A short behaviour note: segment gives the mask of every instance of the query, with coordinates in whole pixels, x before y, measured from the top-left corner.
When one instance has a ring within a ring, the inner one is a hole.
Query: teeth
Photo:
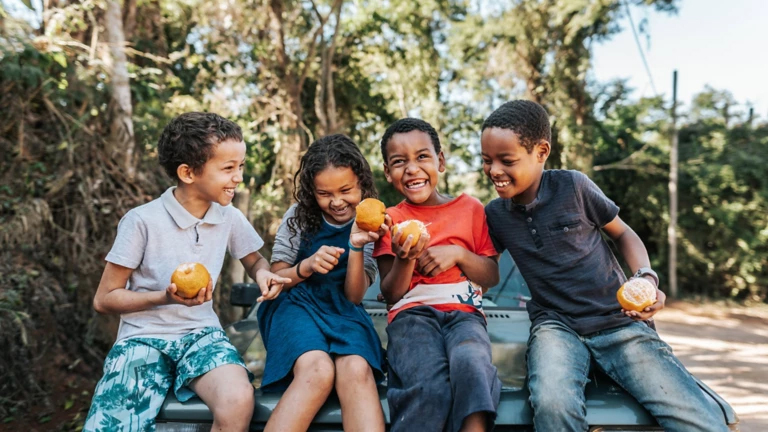
[[[500,188],[508,185],[512,182],[508,181],[501,182],[497,181],[495,181],[493,182],[495,186]]]
[[[426,181],[418,181],[414,182],[408,183],[406,185],[406,188],[412,189],[413,188],[417,188],[425,185],[426,183]]]

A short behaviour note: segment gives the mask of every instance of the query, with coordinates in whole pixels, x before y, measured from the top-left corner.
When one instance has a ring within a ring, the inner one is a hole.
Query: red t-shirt
[[[483,205],[478,199],[465,194],[461,195],[447,203],[435,206],[417,206],[404,201],[393,207],[387,208],[387,213],[392,219],[393,224],[412,219],[420,220],[426,225],[431,239],[426,248],[442,245],[458,245],[480,256],[493,256],[498,255],[490,237]],[[459,267],[455,266],[434,277],[425,276],[414,270],[409,290],[420,284],[449,284],[468,280]],[[394,255],[391,249],[391,235],[388,233],[375,243],[373,256]],[[437,309],[443,311],[460,310],[472,313],[478,309],[470,305],[452,302],[444,304],[429,304]],[[399,309],[390,311],[389,322],[397,312],[420,305],[420,303],[411,303]]]

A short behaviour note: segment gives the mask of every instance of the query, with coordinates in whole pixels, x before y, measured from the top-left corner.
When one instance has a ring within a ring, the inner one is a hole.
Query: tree
[[[551,166],[577,169],[589,174],[592,170],[593,116],[594,103],[588,90],[588,74],[591,64],[591,44],[607,38],[621,30],[616,23],[622,15],[623,3],[610,0],[552,0],[538,1],[518,0],[506,6],[479,2],[479,9],[488,9],[474,17],[468,30],[461,33],[465,62],[485,65],[489,85],[493,87],[492,102],[518,96],[516,83],[522,84],[525,97],[545,106],[553,119],[553,153],[550,159]],[[637,6],[654,7],[657,11],[672,12],[676,9],[675,0],[636,0],[631,2]]]
[[[107,30],[110,47],[110,57],[111,97],[112,117],[110,127],[110,142],[111,152],[129,178],[133,178],[135,174],[134,155],[135,143],[134,139],[131,96],[126,56],[124,51],[125,39],[123,31],[123,20],[121,7],[116,0],[108,0],[105,18],[105,26]]]

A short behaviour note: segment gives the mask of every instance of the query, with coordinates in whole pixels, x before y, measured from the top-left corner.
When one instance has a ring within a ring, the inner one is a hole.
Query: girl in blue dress
[[[361,231],[355,223],[355,209],[362,199],[377,196],[370,167],[355,143],[345,135],[332,135],[319,139],[310,145],[294,178],[294,197],[297,202],[286,213],[276,235],[270,271],[293,280],[275,300],[264,301],[258,309],[258,321],[267,354],[262,391],[286,389],[267,423],[266,430],[305,431],[334,387],[339,397],[344,430],[361,431],[384,431],[384,419],[376,384],[383,378],[384,351],[371,319],[361,304],[366,290],[374,280],[377,270],[372,254],[373,244],[388,228],[385,222],[377,233]]]

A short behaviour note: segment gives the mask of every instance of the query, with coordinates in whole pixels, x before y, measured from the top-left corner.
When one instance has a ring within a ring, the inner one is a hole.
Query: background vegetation
[[[126,211],[159,195],[171,183],[157,167],[155,143],[163,126],[176,114],[193,110],[215,111],[241,124],[248,147],[246,178],[236,202],[269,242],[263,251],[268,256],[272,237],[287,206],[299,156],[316,137],[339,132],[352,136],[379,172],[378,140],[387,124],[402,116],[422,116],[440,131],[450,165],[441,187],[454,194],[465,190],[487,202],[494,196],[486,180],[479,175],[479,127],[484,117],[505,100],[523,97],[542,103],[552,115],[554,152],[549,168],[579,169],[589,174],[622,208],[621,215],[646,241],[655,268],[666,278],[671,101],[658,98],[635,100],[623,82],[596,83],[590,75],[592,45],[622,30],[617,24],[628,3],[671,14],[679,7],[674,0],[509,0],[501,3],[482,0],[225,0],[214,2],[199,0],[43,0],[1,0],[0,7],[0,342],[0,422],[17,431],[24,422],[50,429],[73,430],[81,426],[102,361],[116,331],[116,318],[96,316],[90,306],[118,221]],[[768,289],[768,188],[764,168],[768,162],[768,125],[753,118],[727,92],[707,87],[680,115],[680,198],[678,275],[681,295],[765,302]],[[230,281],[244,278],[233,264],[220,281],[216,296],[225,298]],[[383,201],[392,206],[399,199],[378,174]],[[226,323],[240,314],[221,301],[215,306]]]

